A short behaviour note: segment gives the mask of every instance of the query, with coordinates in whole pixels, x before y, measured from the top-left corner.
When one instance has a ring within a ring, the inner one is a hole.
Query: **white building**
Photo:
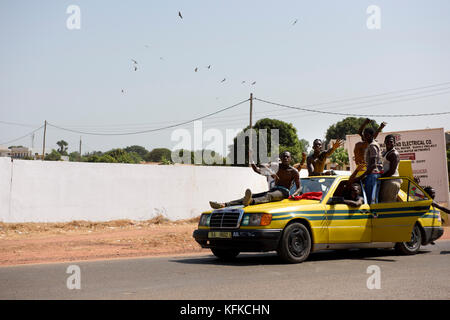
[[[2,146],[0,146],[0,157],[11,157],[11,150],[6,147]]]

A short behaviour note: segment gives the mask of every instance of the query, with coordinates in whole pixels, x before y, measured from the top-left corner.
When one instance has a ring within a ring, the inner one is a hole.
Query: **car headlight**
[[[210,222],[211,214],[202,214],[199,222],[199,226],[209,226],[210,224]]]
[[[272,219],[272,215],[267,213],[254,213],[250,214],[245,214],[242,221],[241,225],[244,226],[265,226],[270,224]]]

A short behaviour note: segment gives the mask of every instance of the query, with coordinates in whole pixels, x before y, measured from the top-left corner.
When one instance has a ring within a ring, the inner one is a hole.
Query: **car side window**
[[[416,185],[410,181],[409,180],[408,187],[408,192],[407,201],[411,202],[412,201],[419,201],[428,200],[428,198],[422,190]]]

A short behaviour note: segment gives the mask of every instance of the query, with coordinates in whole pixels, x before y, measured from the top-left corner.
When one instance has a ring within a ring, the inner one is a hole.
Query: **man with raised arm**
[[[364,159],[365,155],[365,151],[368,145],[367,141],[365,141],[363,135],[363,131],[368,124],[372,121],[371,119],[367,118],[363,124],[361,126],[358,131],[358,134],[361,138],[363,140],[355,144],[354,151],[354,158],[356,165],[362,164],[366,164]],[[378,135],[386,125],[387,124],[386,122],[382,122],[379,127],[376,131],[374,135],[374,139],[376,139]]]
[[[286,151],[280,154],[281,163],[279,164],[279,168],[275,175],[275,186],[268,191],[256,194],[251,193],[250,189],[247,189],[243,198],[224,203],[221,203],[210,201],[210,205],[213,209],[217,209],[237,205],[242,205],[246,206],[278,201],[288,198],[290,194],[290,189],[295,182],[297,189],[291,196],[295,196],[299,194],[301,190],[300,180],[298,171],[290,165],[291,160],[291,156],[290,152]],[[260,173],[260,168],[251,166],[256,173]]]
[[[364,178],[364,188],[366,193],[368,204],[370,204],[374,202],[376,198],[377,186],[378,179],[381,175],[383,167],[381,153],[379,144],[374,140],[375,131],[371,127],[365,128],[363,133],[364,141],[368,142],[368,146],[365,153],[365,157],[366,169],[363,174],[355,179],[356,183]]]
[[[337,149],[342,146],[344,140],[338,139],[334,142],[332,147],[328,150],[322,151],[322,141],[319,139],[315,139],[313,143],[313,153],[307,157],[307,167],[309,176],[318,176],[323,175],[324,168],[326,163],[326,159],[331,156],[332,153]]]

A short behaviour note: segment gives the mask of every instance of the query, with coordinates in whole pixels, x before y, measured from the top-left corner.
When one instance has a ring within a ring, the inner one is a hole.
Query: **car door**
[[[351,207],[345,204],[326,204],[326,208],[329,238],[329,243],[362,243],[371,241],[371,230],[372,232],[371,223],[370,208],[364,196],[364,204],[358,207]],[[339,187],[338,186],[332,196],[338,193]]]
[[[402,196],[398,195],[395,202],[381,203],[375,203],[370,205],[370,209],[372,214],[372,242],[399,242],[410,241],[413,227],[419,217],[429,211],[432,200],[428,198],[423,190],[413,181],[407,177],[401,177],[406,187],[407,193]],[[380,179],[381,182],[391,179],[398,179],[398,176]]]

